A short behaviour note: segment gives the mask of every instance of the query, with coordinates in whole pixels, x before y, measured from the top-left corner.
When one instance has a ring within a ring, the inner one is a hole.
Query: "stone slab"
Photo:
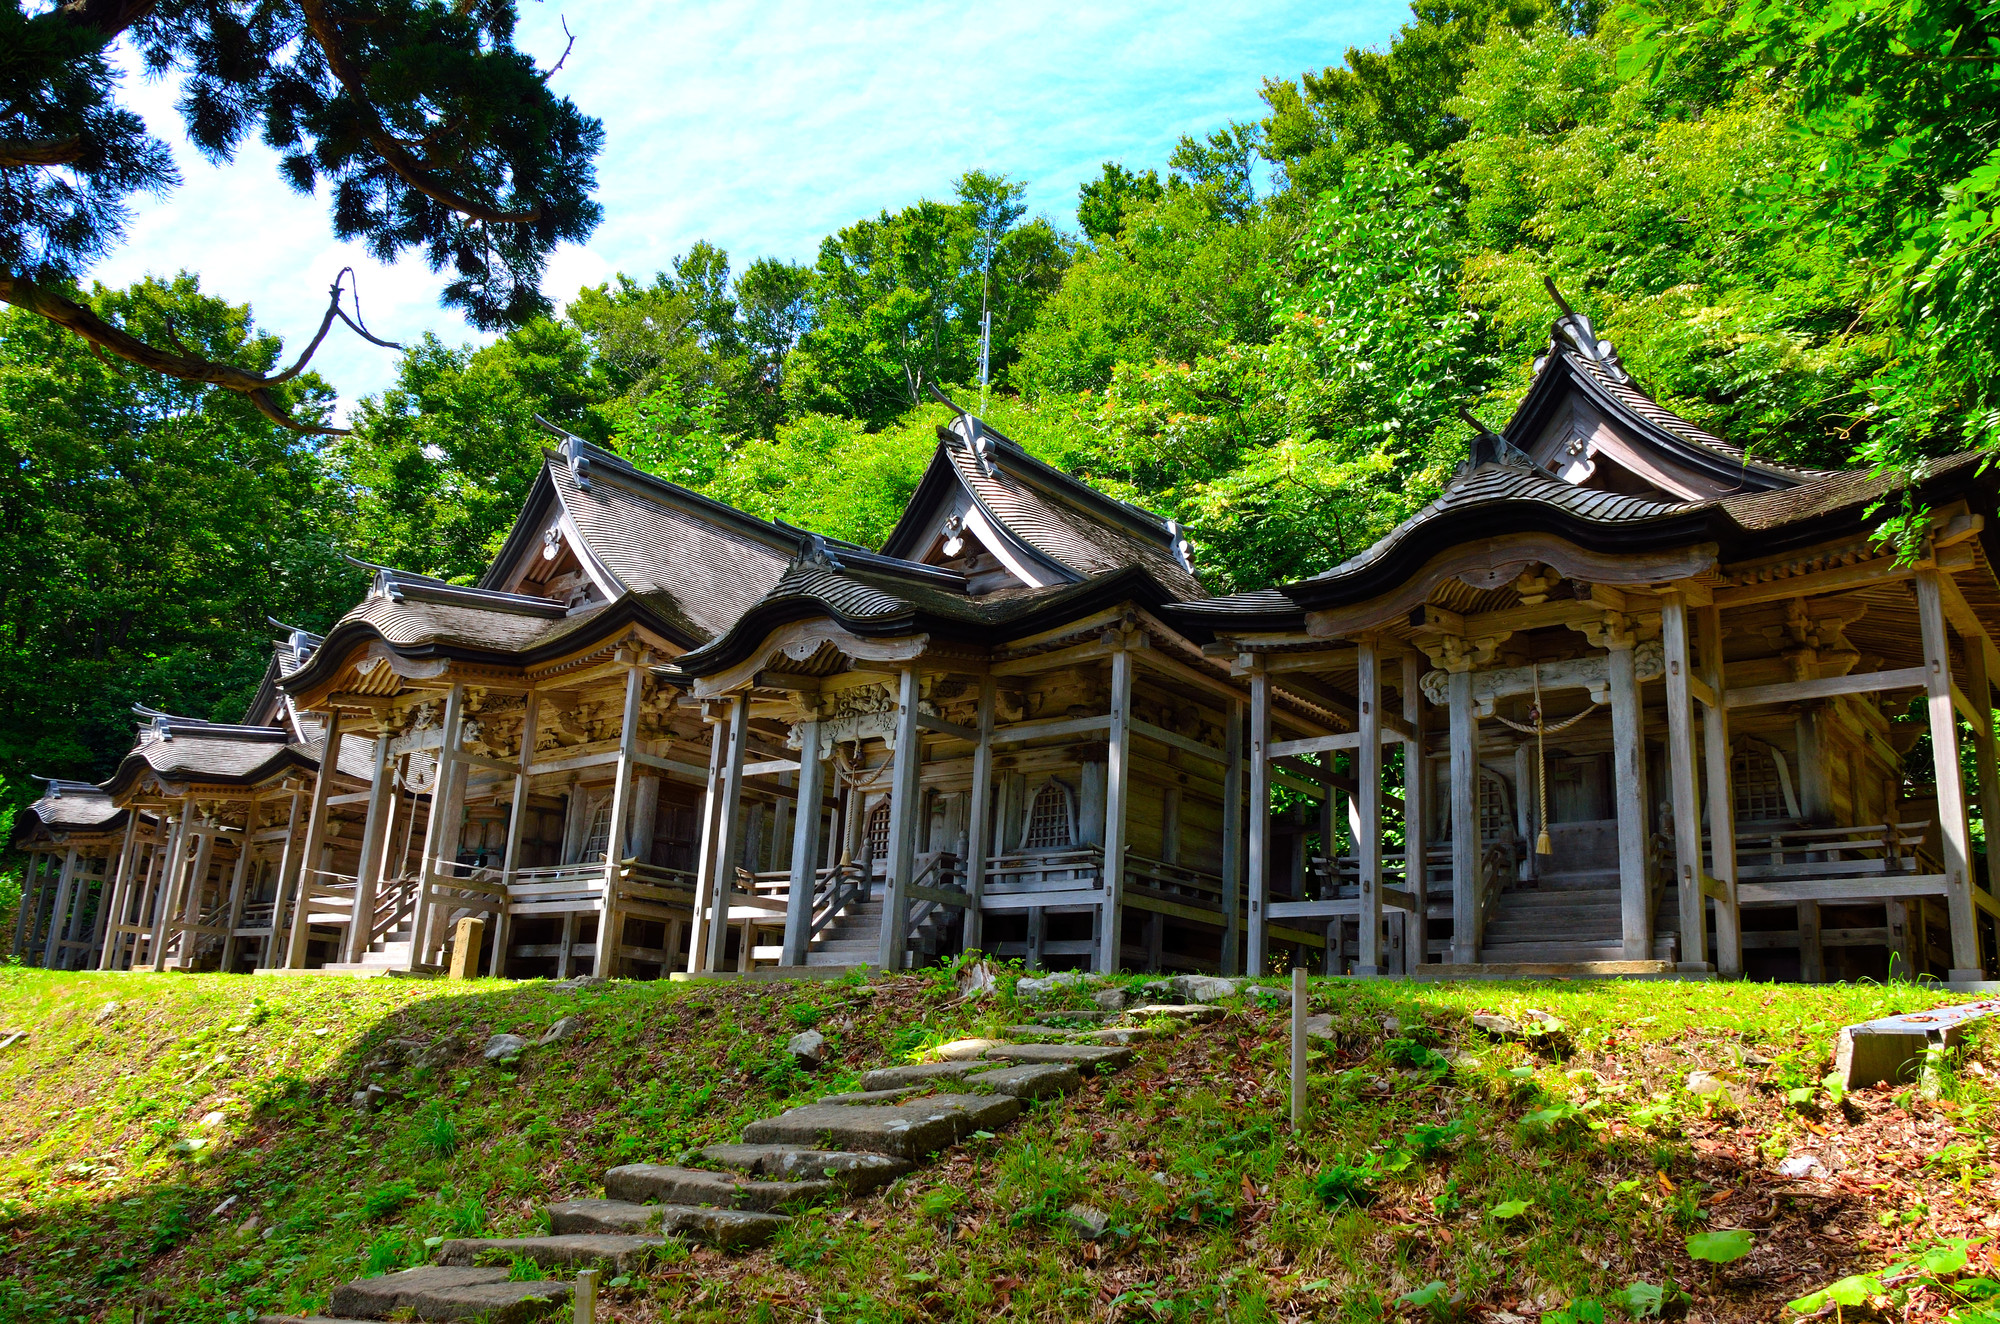
[[[1075,1092],[1081,1085],[1080,1074],[1074,1065],[1060,1063],[1049,1063],[1003,1067],[981,1073],[971,1078],[969,1083],[976,1088],[1024,1100],[1038,1100]]]
[[[533,1282],[509,1282],[509,1269],[442,1266],[424,1266],[335,1286],[329,1306],[338,1315],[359,1319],[387,1319],[393,1316],[428,1321],[486,1320],[488,1324],[523,1324],[550,1314],[570,1298],[571,1284],[558,1278]]]
[[[1220,1018],[1225,1014],[1225,1009],[1214,1005],[1199,1003],[1183,1004],[1148,1004],[1129,1008],[1124,1014],[1130,1018],[1168,1017],[1178,1020],[1200,1023]]]
[[[1070,1064],[1085,1074],[1119,1070],[1129,1065],[1133,1059],[1132,1049],[1120,1046],[1069,1044],[1006,1044],[989,1051],[988,1058],[993,1061],[1033,1064]]]
[[[1105,1028],[1083,1032],[1071,1037],[1072,1043],[1122,1046],[1166,1037],[1167,1031],[1149,1026]]]
[[[942,1061],[874,1069],[865,1074],[861,1083],[863,1090],[872,1092],[961,1081],[973,1073],[992,1069],[992,1064],[977,1060],[967,1061]]]
[[[726,1209],[772,1212],[782,1207],[807,1205],[834,1194],[837,1188],[827,1180],[764,1181],[746,1180],[734,1174],[655,1164],[634,1164],[613,1168],[604,1174],[604,1191],[611,1200],[684,1206],[709,1206]]]
[[[744,1171],[778,1182],[820,1178],[832,1182],[851,1197],[866,1194],[912,1170],[913,1164],[908,1160],[877,1153],[835,1151],[795,1145],[758,1145],[737,1143],[710,1146],[700,1151],[702,1161]]]
[[[787,1216],[750,1211],[665,1205],[645,1205],[606,1199],[581,1199],[547,1206],[551,1227],[558,1234],[596,1234],[639,1233],[670,1234],[725,1249],[742,1249],[762,1244],[791,1221]]]
[[[449,1266],[468,1266],[515,1258],[526,1258],[546,1269],[574,1271],[593,1267],[617,1274],[643,1266],[652,1251],[665,1244],[661,1238],[626,1234],[571,1234],[542,1237],[461,1239],[446,1240],[438,1251],[438,1263]]]
[[[1020,1112],[1019,1101],[1007,1096],[937,1095],[898,1105],[810,1105],[750,1124],[743,1133],[745,1142],[809,1145],[886,1154],[916,1162],[944,1149],[974,1131],[1004,1125]]]
[[[821,1096],[817,1101],[822,1104],[833,1104],[850,1106],[875,1104],[896,1103],[925,1092],[928,1086],[909,1086],[900,1088],[889,1088]]]

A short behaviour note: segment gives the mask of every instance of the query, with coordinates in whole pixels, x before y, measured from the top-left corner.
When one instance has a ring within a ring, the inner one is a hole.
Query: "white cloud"
[[[546,62],[563,48],[563,20],[578,39],[554,86],[606,123],[607,147],[597,166],[605,220],[588,245],[556,253],[543,288],[559,302],[620,270],[644,279],[703,237],[727,248],[738,269],[761,254],[810,261],[821,237],[855,218],[948,192],[955,175],[972,166],[1006,173],[1028,183],[1030,207],[1070,226],[1077,187],[1107,159],[1161,166],[1178,137],[1260,114],[1259,82],[1335,62],[1349,45],[1379,45],[1408,12],[1395,0],[1360,0],[1332,11],[1297,0],[1221,5],[1184,0],[1083,5],[1046,0],[983,7],[934,3],[829,6],[788,0],[747,3],[555,4],[523,3],[518,44]],[[90,274],[112,284],[189,268],[209,290],[252,305],[260,322],[298,344],[318,322],[328,285],[342,265],[356,268],[366,320],[378,335],[407,342],[430,330],[453,342],[476,338],[456,315],[437,307],[438,279],[414,256],[388,267],[331,238],[324,200],[297,196],[279,180],[271,152],[254,143],[221,169],[177,144],[186,183],[165,200],[141,205],[125,245]],[[391,382],[396,357],[337,329],[315,362],[350,402]],[[175,137],[170,86],[134,82],[131,99],[163,136]]]

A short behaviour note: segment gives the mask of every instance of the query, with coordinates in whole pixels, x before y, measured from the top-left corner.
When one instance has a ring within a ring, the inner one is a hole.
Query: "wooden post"
[[[1469,662],[1449,672],[1448,679],[1453,881],[1452,963],[1475,964],[1479,954],[1481,905],[1479,869],[1482,856],[1477,807],[1479,767],[1477,752],[1477,721],[1472,698],[1472,677]]]
[[[97,968],[101,970],[115,969],[116,952],[125,937],[114,930],[122,922],[120,915],[128,906],[140,850],[137,840],[137,829],[140,816],[137,808],[128,810],[128,824],[119,854],[115,876],[108,878],[99,929],[102,935],[97,944]]]
[[[1734,802],[1728,722],[1725,700],[1725,672],[1719,609],[1711,605],[1698,610],[1697,620],[1704,678],[1714,697],[1714,702],[1703,707],[1703,752],[1705,757],[1711,865],[1710,874],[1721,883],[1724,895],[1715,902],[1716,935],[1714,956],[1718,973],[1726,977],[1740,976],[1743,971],[1735,848]]]
[[[1668,775],[1673,813],[1681,938],[1681,967],[1709,970],[1706,934],[1706,900],[1701,884],[1703,873],[1699,802],[1694,744],[1690,635],[1686,598],[1681,593],[1669,593],[1662,598],[1662,629],[1668,717]]]
[[[165,869],[156,890],[154,926],[148,953],[148,965],[156,972],[165,971],[167,935],[179,906],[179,892],[189,863],[187,844],[193,810],[191,800],[183,796],[178,814],[174,817]]]
[[[182,932],[175,959],[176,967],[185,971],[193,968],[197,935],[193,930],[200,924],[202,901],[207,888],[213,857],[213,849],[219,833],[213,830],[197,831],[191,829],[195,837],[195,854],[183,890],[184,902],[180,924]]]
[[[26,958],[34,935],[30,922],[39,901],[39,891],[45,856],[43,852],[29,851],[24,869],[22,889],[17,907],[16,927],[10,954],[13,958]]]
[[[357,859],[353,912],[355,917],[345,938],[343,958],[348,963],[359,963],[372,943],[372,929],[380,877],[385,862],[392,790],[389,755],[390,741],[387,731],[378,727],[374,737],[374,756],[362,836]]]
[[[308,951],[310,898],[316,886],[313,877],[318,866],[327,834],[330,816],[329,800],[335,783],[340,749],[344,739],[339,709],[329,711],[322,755],[314,787],[305,840],[299,854],[293,921],[284,963],[288,969],[304,969]]]
[[[1244,973],[1254,978],[1263,975],[1268,955],[1268,928],[1265,918],[1268,903],[1271,854],[1270,791],[1270,761],[1268,752],[1271,742],[1272,728],[1269,678],[1261,655],[1251,655],[1250,700],[1247,879],[1247,948]]]
[[[596,1309],[599,1283],[603,1270],[592,1268],[578,1270],[573,1291],[573,1324],[596,1324],[597,1313]]]
[[[792,826],[793,833],[786,915],[781,965],[799,968],[807,964],[813,903],[819,865],[821,803],[824,797],[826,751],[821,746],[821,724],[816,712],[796,726],[800,741],[797,809]]]
[[[463,916],[456,922],[452,955],[447,977],[454,980],[466,980],[478,977],[480,953],[484,946],[485,919],[479,916]]]
[[[1414,974],[1416,967],[1428,961],[1428,863],[1429,799],[1432,789],[1425,742],[1426,728],[1425,705],[1421,689],[1421,658],[1412,652],[1401,659],[1401,700],[1404,720],[1412,734],[1404,742],[1404,774],[1403,781],[1405,864],[1405,886],[1413,899],[1413,908],[1404,919],[1403,965],[1405,974]]]
[[[286,830],[276,874],[270,935],[264,939],[259,955],[259,967],[284,968],[285,920],[288,899],[296,889],[296,877],[299,854],[298,823],[302,793],[295,788],[290,794]]]
[[[1946,898],[1950,926],[1952,961],[1949,977],[1954,983],[1983,979],[1973,903],[1970,893],[1969,838],[1958,752],[1957,718],[1953,708],[1951,671],[1938,571],[1933,568],[1919,569],[1914,580],[1926,669],[1926,692],[1938,803],[1939,828],[1948,890]]]
[[[1305,1024],[1309,1009],[1309,1001],[1306,970],[1301,966],[1293,966],[1291,973],[1290,1063],[1291,1069],[1291,1129],[1295,1134],[1303,1132],[1306,1126],[1307,1100],[1307,1039]]]
[[[1105,804],[1104,859],[1104,894],[1098,969],[1104,974],[1115,974],[1123,965],[1122,936],[1123,932],[1131,752],[1130,722],[1133,681],[1133,662],[1129,651],[1120,645],[1111,655],[1110,716]]]
[[[1600,637],[1607,653],[1614,754],[1614,802],[1618,830],[1623,958],[1627,960],[1649,960],[1652,946],[1651,884],[1648,860],[1648,826],[1644,780],[1643,729],[1633,650],[1635,640],[1628,624],[1607,624]]]
[[[1377,976],[1390,973],[1382,957],[1382,755],[1380,710],[1381,691],[1379,658],[1372,638],[1357,643],[1357,677],[1360,744],[1354,766],[1358,792],[1355,798],[1359,819],[1356,846],[1360,898],[1356,975]]]
[[[1222,926],[1219,969],[1222,975],[1232,976],[1241,972],[1244,823],[1243,769],[1245,705],[1240,699],[1226,700],[1225,762],[1222,780],[1221,881]]]
[[[529,773],[538,737],[540,692],[530,690],[525,699],[522,733],[510,803],[510,814],[502,870],[502,885],[508,894],[502,897],[494,922],[493,951],[489,969],[493,977],[505,978],[511,943],[511,889],[520,866],[520,855],[530,807],[531,781]]]
[[[745,754],[748,737],[749,696],[745,693],[731,696],[727,732],[719,729],[716,737],[726,742],[721,769],[722,783],[717,810],[715,859],[712,869],[711,905],[705,933],[707,945],[701,969],[712,974],[725,968],[731,901],[736,891],[735,874],[741,852],[740,810]]]
[[[720,817],[723,800],[723,774],[729,741],[726,719],[709,722],[710,750],[708,777],[703,801],[694,906],[691,922],[687,971],[693,973],[707,969],[710,925],[708,916],[713,909],[720,847]],[[727,701],[733,714],[734,699]]]
[[[41,964],[46,969],[56,969],[74,889],[78,851],[72,847],[65,854],[51,910]]]
[[[612,800],[607,828],[602,907],[598,920],[597,955],[592,973],[601,978],[617,977],[623,970],[622,950],[624,921],[620,892],[622,862],[632,810],[634,771],[643,688],[643,669],[646,658],[643,650],[620,649],[621,660],[627,663],[627,679]]]
[[[146,928],[151,904],[157,890],[160,872],[165,855],[165,842],[163,836],[169,829],[164,815],[156,821],[154,838],[147,843],[133,885],[131,899],[125,910],[129,918],[126,922],[132,932],[120,935],[121,945],[115,949],[113,969],[135,970],[141,967],[141,951],[150,940]]]
[[[1825,974],[1819,904],[1814,901],[1802,901],[1795,905],[1795,922],[1799,937],[1800,980],[1804,983],[1825,983]]]
[[[460,751],[464,685],[455,681],[447,691],[424,847],[418,870],[418,887],[412,919],[409,970],[427,962],[436,943],[430,930],[436,909],[431,893],[438,881],[454,876],[440,871],[439,860],[455,860],[461,829],[462,806],[459,800],[461,766]]]
[[[993,759],[992,740],[997,702],[997,681],[990,673],[981,677],[977,714],[978,739],[974,747],[967,834],[966,890],[968,899],[964,919],[964,946],[967,951],[983,950],[983,890],[992,844]]]
[[[886,972],[900,972],[907,962],[908,891],[915,868],[917,833],[922,806],[920,800],[922,752],[922,732],[918,725],[919,677],[915,666],[908,666],[899,674],[896,738],[891,775],[891,811],[888,862],[879,946],[880,966]]]
[[[1996,776],[1996,758],[1991,685],[1982,638],[1964,638],[1962,651],[1966,662],[1966,690],[1974,711],[1972,724],[1978,797],[1987,836],[1987,849],[1985,855],[1986,891],[2000,896],[2000,776]]]
[[[244,905],[244,891],[252,853],[252,841],[257,829],[257,801],[253,798],[248,805],[244,837],[239,847],[231,878],[224,944],[221,958],[220,973],[232,973],[237,949],[237,933]]]

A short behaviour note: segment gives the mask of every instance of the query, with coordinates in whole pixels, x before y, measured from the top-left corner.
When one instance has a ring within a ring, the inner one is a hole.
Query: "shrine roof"
[[[45,784],[44,794],[22,810],[15,823],[13,834],[15,844],[25,843],[41,831],[54,835],[74,832],[97,833],[118,830],[124,826],[126,811],[118,807],[106,790],[89,782],[56,778],[40,778]]]

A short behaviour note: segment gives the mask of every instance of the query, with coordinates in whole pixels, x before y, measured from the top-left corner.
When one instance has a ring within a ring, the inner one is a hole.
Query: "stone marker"
[[[792,1037],[786,1045],[786,1050],[800,1067],[809,1071],[817,1069],[824,1062],[826,1043],[824,1035],[815,1029],[808,1029]]]
[[[502,1064],[511,1062],[527,1049],[528,1043],[524,1038],[513,1034],[503,1033],[494,1035],[488,1040],[482,1051],[483,1058],[490,1063]]]
[[[477,977],[484,940],[485,919],[478,916],[467,916],[459,919],[456,925],[448,977],[454,980],[465,980]]]
[[[569,1039],[575,1034],[580,1026],[579,1018],[565,1015],[552,1024],[536,1042],[537,1046],[544,1046]]]

